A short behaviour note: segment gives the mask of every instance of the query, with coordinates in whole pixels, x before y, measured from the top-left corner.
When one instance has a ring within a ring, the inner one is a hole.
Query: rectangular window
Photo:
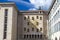
[[[4,29],[5,33],[7,30],[7,24],[3,25],[5,26]]]
[[[27,25],[29,25],[29,22],[27,22]]]
[[[29,29],[27,29],[27,32],[29,32]]]
[[[31,35],[29,35],[29,38],[31,38]]]
[[[38,20],[38,15],[37,18]]]
[[[40,20],[42,20],[42,17],[40,17]]]
[[[32,31],[34,31],[34,28],[32,28]]]
[[[24,28],[24,31],[26,31],[26,28]]]
[[[32,35],[32,38],[34,38],[34,35]]]
[[[7,33],[7,19],[8,13],[8,9],[5,9],[5,13],[4,24],[4,34],[3,38],[6,39]]]
[[[40,28],[40,31],[42,31],[42,28]]]
[[[34,17],[32,17],[32,20],[34,20]]]
[[[38,37],[39,39],[39,35],[37,35]]]
[[[36,25],[39,25],[38,21],[37,23],[36,21]]]
[[[5,17],[5,23],[7,23],[7,17]]]
[[[24,20],[26,20],[26,17],[24,17]]]
[[[8,9],[5,9],[5,15],[6,17],[8,13]]]
[[[6,34],[8,33],[4,32],[4,39],[6,39]]]
[[[24,35],[24,40],[26,37],[26,35]]]
[[[29,15],[28,18],[29,20]]]
[[[42,39],[42,35],[40,35],[41,40]]]
[[[35,39],[37,37],[35,34]]]
[[[38,32],[39,32],[39,29],[35,30]]]
[[[28,34],[27,37],[28,39]]]

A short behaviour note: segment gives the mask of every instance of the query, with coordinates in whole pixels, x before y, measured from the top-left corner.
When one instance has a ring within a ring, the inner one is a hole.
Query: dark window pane
[[[37,32],[39,32],[39,29],[37,29]]]
[[[38,20],[38,15],[37,18]]]
[[[34,38],[34,35],[32,35],[32,38]]]
[[[5,17],[5,23],[7,23],[7,17]]]
[[[42,39],[42,35],[40,35],[41,40]]]
[[[39,39],[39,34],[38,37]]]
[[[29,20],[29,15],[28,18]]]
[[[24,17],[24,20],[26,20],[26,17]]]
[[[6,39],[6,32],[4,32],[4,39]]]
[[[28,34],[27,37],[28,39]]]
[[[5,9],[5,15],[6,17],[8,13],[8,9]]]
[[[27,32],[29,32],[29,29],[27,29]]]
[[[27,22],[27,25],[29,25],[29,22]]]
[[[24,38],[26,38],[26,35],[24,35]]]
[[[40,17],[40,20],[42,20],[42,17]]]
[[[36,39],[36,34],[35,37]]]
[[[36,21],[36,25],[39,25],[38,21],[37,23]]]
[[[26,31],[26,28],[24,28],[24,31]]]
[[[29,35],[29,38],[31,38],[31,35]]]
[[[40,28],[40,31],[42,31],[42,28]]]
[[[34,31],[34,28],[32,28],[32,31]]]
[[[32,20],[34,20],[34,17],[32,17]]]

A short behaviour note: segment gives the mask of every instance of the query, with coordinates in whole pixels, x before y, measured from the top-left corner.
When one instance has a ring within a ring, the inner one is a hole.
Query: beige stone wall
[[[43,36],[44,34],[46,38],[47,36],[47,24],[48,18],[48,14],[44,14],[43,19]]]
[[[23,15],[23,33],[26,34],[40,34],[42,32],[37,33],[36,30],[37,29],[41,30],[39,29],[42,28],[43,29],[43,15],[39,15],[35,15],[33,14],[31,15],[27,15]],[[30,31],[31,32],[24,32],[24,27],[28,29],[29,27]],[[33,33],[32,31],[32,27],[33,28],[35,29]],[[31,25],[27,25],[27,22],[31,23],[29,24]],[[36,25],[36,23],[37,21],[39,25]],[[24,17],[26,17],[26,20],[24,20]],[[34,17],[34,20],[32,20],[32,17]],[[42,17],[42,20],[40,20],[40,17]],[[28,16],[29,16],[29,20],[28,17]],[[37,17],[37,16],[38,16],[38,20]],[[41,31],[43,32],[43,30]]]
[[[22,15],[18,15],[18,25],[17,23],[18,27],[18,32],[17,30],[18,34],[17,37],[18,35],[18,40],[22,39],[23,31],[23,23],[22,18],[23,16]]]
[[[5,39],[4,40],[16,40],[17,38],[17,11],[14,7],[13,5],[0,5],[2,6],[0,10],[0,40],[3,40],[3,39],[4,31],[4,14],[5,16],[4,12],[5,14],[5,9],[8,9],[8,13],[7,22],[7,38]]]
[[[44,14],[42,13],[42,14],[38,14],[38,13],[37,14],[34,14],[32,13],[31,14],[29,13],[27,14],[27,13],[20,13],[18,17],[18,35],[20,36],[18,37],[19,40],[37,40],[37,39],[23,39],[24,36],[24,34],[27,34],[30,35],[31,34],[32,35],[32,34],[41,34],[42,33],[43,35],[47,35],[47,19],[48,19],[48,15],[47,14]],[[42,29],[42,32],[36,32],[36,29],[39,29],[41,26],[43,29]],[[29,32],[24,32],[24,26],[25,28],[29,28],[30,31]],[[39,22],[39,26],[36,26],[36,21]],[[30,22],[30,25],[27,25],[27,22]],[[34,28],[34,32],[32,31],[32,28]],[[26,17],[26,20],[24,20],[24,17]],[[32,20],[32,17],[34,17],[34,20]],[[42,20],[40,20],[40,17],[42,17]],[[36,18],[37,16],[39,17],[38,19]],[[28,16],[29,16],[29,19],[28,19]],[[31,25],[31,24],[33,24]],[[23,36],[21,37],[21,36]],[[22,38],[20,39],[20,38]],[[39,40],[39,39],[38,39]],[[40,40],[41,40],[41,39]]]
[[[10,40],[17,40],[17,21],[18,11],[14,8],[13,7],[12,19],[12,39]]]
[[[0,7],[0,40],[3,40],[3,36],[4,26],[4,11],[2,7]]]

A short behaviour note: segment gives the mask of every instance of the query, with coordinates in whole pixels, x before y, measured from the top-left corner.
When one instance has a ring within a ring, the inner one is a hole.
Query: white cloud
[[[31,8],[28,10],[38,10],[35,8]]]
[[[49,7],[52,1],[53,0],[30,0],[31,4],[35,5],[36,8],[39,8],[39,6],[43,6]],[[48,6],[46,6],[46,5],[47,5]]]
[[[35,6],[30,3],[22,0],[7,0],[9,1],[13,1],[17,3],[19,4],[17,5],[23,5],[27,7],[33,7]]]

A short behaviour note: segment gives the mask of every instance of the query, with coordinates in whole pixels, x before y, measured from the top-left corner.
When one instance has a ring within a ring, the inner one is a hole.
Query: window
[[[40,36],[41,40],[42,38],[42,33]]]
[[[57,37],[55,37],[55,40],[57,40]]]
[[[38,20],[38,15],[37,18]]]
[[[27,25],[29,25],[29,22],[27,22]]]
[[[7,34],[6,36],[7,32],[7,19],[8,13],[8,9],[5,9],[5,13],[4,24],[4,34],[3,38],[6,39],[6,38]]]
[[[37,35],[38,37],[39,39],[39,35]]]
[[[40,17],[40,20],[42,20],[42,17]]]
[[[29,35],[29,38],[31,38],[31,35]]]
[[[32,38],[34,38],[34,35],[32,35]]]
[[[32,28],[32,31],[34,31],[34,28]]]
[[[5,23],[7,23],[7,17],[5,17]]]
[[[5,24],[4,30],[6,33],[7,29],[7,25]]]
[[[35,34],[35,39],[37,37]]]
[[[24,20],[26,20],[26,17],[24,17]]]
[[[28,34],[27,37],[28,39]]]
[[[27,32],[29,32],[29,29],[27,29]]]
[[[26,28],[24,28],[24,31],[26,31]]]
[[[36,21],[36,25],[39,25],[38,21],[37,23]]]
[[[4,39],[6,39],[6,32],[4,32]]]
[[[5,15],[6,17],[8,13],[8,9],[5,9]]]
[[[29,15],[28,18],[29,20]]]
[[[34,17],[32,17],[32,20],[34,20]]]
[[[24,38],[26,38],[26,35],[24,35]]]
[[[42,31],[42,28],[40,28],[40,31]]]
[[[37,29],[37,32],[39,32],[39,29]]]

